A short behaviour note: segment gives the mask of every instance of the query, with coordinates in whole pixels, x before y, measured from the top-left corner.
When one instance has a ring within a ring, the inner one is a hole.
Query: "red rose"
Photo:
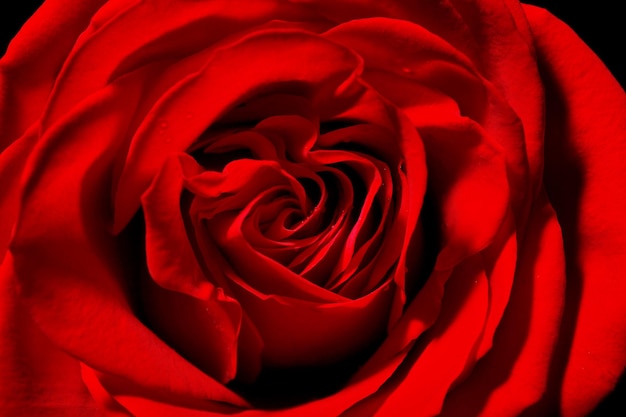
[[[626,363],[626,224],[625,220],[626,95],[607,69],[570,29],[543,10],[511,0],[386,1],[166,0],[109,2],[48,0],[21,30],[0,62],[0,275],[0,402],[3,415],[265,416],[579,416],[587,414],[613,389]]]

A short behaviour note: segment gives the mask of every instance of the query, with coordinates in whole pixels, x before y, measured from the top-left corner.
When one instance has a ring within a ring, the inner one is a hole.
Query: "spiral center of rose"
[[[278,97],[263,97],[256,101],[239,106],[221,122],[209,129],[190,151],[204,171],[189,181],[188,190],[194,195],[189,207],[190,221],[206,232],[241,275],[257,274],[270,263],[272,270],[283,266],[293,273],[325,289],[354,298],[378,285],[366,277],[371,261],[380,249],[381,240],[394,218],[394,184],[399,182],[398,160],[393,173],[388,162],[372,155],[377,151],[367,146],[374,130],[377,135],[376,140],[383,146],[393,146],[393,136],[378,126],[357,122],[327,122],[320,127],[318,122],[299,114],[264,115],[266,102]],[[282,100],[300,100],[295,97],[281,96]]]
[[[302,90],[256,94],[227,109],[189,148],[170,157],[142,199],[147,229],[147,264],[153,282],[147,282],[146,312],[157,332],[201,368],[223,382],[244,383],[257,380],[262,385],[286,369],[327,369],[341,380],[334,368],[340,363],[359,364],[357,359],[377,345],[400,315],[405,301],[406,252],[412,239],[421,237],[414,233],[422,194],[411,191],[411,176],[422,175],[420,170],[406,172],[409,166],[423,168],[423,160],[412,162],[403,142],[416,139],[414,130],[400,128],[397,115],[371,88],[357,83],[340,97],[332,96],[332,104]],[[179,316],[191,318],[203,332],[199,341],[197,331],[187,331],[162,313],[164,303],[186,311]],[[364,118],[350,112],[360,105],[373,109]],[[188,306],[176,297],[176,292],[191,296]],[[172,248],[171,236],[180,240],[180,247]],[[168,223],[173,216],[179,219],[177,224]]]

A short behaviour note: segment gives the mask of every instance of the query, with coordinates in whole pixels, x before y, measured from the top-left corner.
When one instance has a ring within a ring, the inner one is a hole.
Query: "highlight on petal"
[[[624,325],[626,306],[623,302],[626,285],[622,272],[626,266],[625,252],[626,240],[624,216],[626,181],[625,153],[626,149],[626,96],[623,89],[599,60],[569,28],[545,11],[532,7],[525,7],[535,41],[540,69],[545,82],[547,105],[545,180],[547,192],[563,230],[568,280],[564,317],[559,344],[564,361],[554,365],[550,388],[551,398],[560,398],[560,409],[564,416],[579,416],[589,412],[612,390],[626,365],[626,329]]]
[[[541,399],[546,389],[551,363],[557,355],[556,347],[559,326],[561,322],[566,281],[561,231],[554,213],[544,194],[542,199],[534,206],[516,266],[515,277],[509,301],[494,336],[492,349],[479,361],[471,374],[449,393],[441,415],[453,416],[463,413],[482,416],[515,416],[533,408]]]

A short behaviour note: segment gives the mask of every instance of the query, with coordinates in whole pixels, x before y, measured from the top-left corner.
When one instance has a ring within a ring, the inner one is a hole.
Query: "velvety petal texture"
[[[527,13],[536,42],[542,72],[545,78],[548,101],[547,137],[553,139],[546,142],[545,183],[563,229],[569,282],[565,310],[568,315],[562,326],[562,344],[571,344],[564,367],[555,372],[555,385],[562,384],[561,392],[563,414],[567,416],[583,415],[593,408],[599,398],[616,383],[626,364],[626,327],[623,322],[626,310],[622,295],[626,292],[626,283],[622,272],[626,265],[623,209],[626,204],[623,192],[626,188],[624,156],[626,151],[626,96],[617,82],[591,51],[582,44],[570,29],[543,10],[527,7]],[[571,172],[572,178],[568,181],[562,172]]]
[[[511,0],[374,1],[370,0],[204,0],[47,0],[15,38],[0,61],[0,412],[9,416],[285,416],[385,417],[402,416],[586,416],[613,390],[626,365],[626,223],[626,93],[599,60],[569,28],[546,11]]]

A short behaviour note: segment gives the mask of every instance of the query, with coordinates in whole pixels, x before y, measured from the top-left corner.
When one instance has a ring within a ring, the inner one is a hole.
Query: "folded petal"
[[[104,415],[89,394],[81,378],[79,361],[62,351],[44,335],[21,303],[17,295],[11,265],[12,259],[9,253],[0,266],[0,413],[7,416],[18,417],[43,416],[100,417]]]
[[[551,385],[553,399],[560,390],[562,414],[567,417],[585,415],[612,389],[626,365],[626,280],[624,276],[626,269],[626,167],[626,94],[595,54],[563,23],[542,9],[528,6],[525,10],[533,33],[541,74],[546,88],[547,108],[545,179],[546,189],[563,230],[567,268],[567,294],[564,323],[561,329],[560,349],[565,362],[554,367]]]
[[[77,3],[72,0],[52,0],[45,2],[27,22],[12,41],[0,62],[0,152],[21,135],[27,128],[40,117],[59,72],[77,38],[88,24],[92,14],[105,2],[101,0],[90,0]]]

